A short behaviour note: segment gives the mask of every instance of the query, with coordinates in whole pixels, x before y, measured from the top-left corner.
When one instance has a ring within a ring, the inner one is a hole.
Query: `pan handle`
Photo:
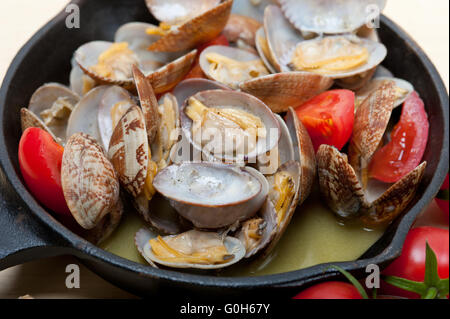
[[[40,258],[50,257],[69,253],[70,248],[65,240],[58,234],[53,231],[41,221],[27,208],[6,179],[0,167],[0,270],[29,261]]]

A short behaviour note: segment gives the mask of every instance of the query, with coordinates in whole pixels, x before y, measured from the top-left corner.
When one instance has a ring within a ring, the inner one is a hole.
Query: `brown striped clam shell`
[[[289,107],[295,107],[300,105],[317,95],[325,91],[332,86],[333,82],[331,78],[316,74],[305,72],[284,72],[260,77],[246,81],[240,84],[241,90],[255,96],[261,100],[275,113],[286,112]]]
[[[136,106],[132,106],[125,114],[117,125],[113,132],[110,143],[108,152],[108,156],[118,175],[121,183],[126,190],[135,197],[139,195],[143,189],[147,174],[149,155],[149,150],[147,134],[145,127],[144,117],[140,108]]]
[[[204,13],[184,23],[174,32],[169,33],[150,45],[149,51],[166,52],[173,52],[187,50],[194,48],[201,44],[209,41],[217,37],[225,27],[230,15],[233,0],[225,0],[225,1]]]
[[[72,214],[78,223],[85,229],[92,229],[97,226],[104,217],[116,206],[119,199],[119,181],[112,165],[104,154],[103,148],[89,135],[82,133],[76,133],[70,137],[65,147],[62,161],[61,174],[62,187],[67,204]]]
[[[32,112],[26,108],[21,108],[20,114],[21,120],[21,124],[22,132],[31,127],[36,127],[44,130],[51,135],[54,140],[59,144],[62,145],[62,141],[54,135],[51,131],[42,121],[39,117],[38,117]]]

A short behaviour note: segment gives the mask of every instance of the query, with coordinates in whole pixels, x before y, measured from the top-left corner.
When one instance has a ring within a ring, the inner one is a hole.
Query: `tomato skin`
[[[361,295],[355,287],[349,283],[334,281],[317,284],[304,290],[294,297],[293,299],[362,299]]]
[[[424,154],[428,139],[429,127],[428,117],[424,107],[424,103],[417,93],[413,92],[404,103],[400,120],[394,128],[391,134],[391,141],[375,153],[369,167],[369,172],[370,176],[378,180],[388,183],[395,183],[419,165]]]
[[[323,144],[331,145],[341,150],[349,140],[352,134],[354,122],[355,93],[349,90],[330,90],[322,93],[303,104],[295,109],[298,117],[302,122],[306,128],[312,140],[315,151]]]
[[[18,153],[20,168],[25,182],[28,188],[38,201],[59,215],[72,217],[65,200],[61,184],[61,166],[64,148],[55,142],[49,133],[39,128],[28,128],[23,133],[19,143],[19,149]]]
[[[401,256],[398,258],[383,271],[383,274],[389,276],[395,276],[415,281],[423,282],[425,274],[426,241],[435,252],[438,263],[438,274],[441,279],[449,278],[449,230],[428,226],[413,228],[407,235],[402,251]],[[399,296],[416,299],[420,297],[418,294],[400,289],[392,286],[383,281],[381,282],[381,293],[383,294]]]
[[[200,55],[207,47],[215,45],[220,45],[229,46],[229,43],[225,35],[221,34],[216,38],[208,42],[197,47],[197,57],[192,68],[189,73],[185,76],[184,81],[185,79],[196,78],[206,78],[206,76],[202,70],[199,64],[199,59]]]

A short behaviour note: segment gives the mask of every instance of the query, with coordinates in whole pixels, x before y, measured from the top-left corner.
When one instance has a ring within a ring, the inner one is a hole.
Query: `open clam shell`
[[[278,72],[276,68],[275,67],[276,63],[273,58],[270,51],[265,33],[263,27],[261,27],[261,28],[257,30],[255,37],[255,45],[258,53],[260,57],[264,63],[267,69],[272,73],[276,73]]]
[[[145,125],[144,117],[140,108],[136,106],[132,106],[125,114],[117,125],[112,134],[108,152],[108,156],[118,175],[120,181],[124,188],[136,198],[141,193],[146,181],[149,156],[148,150],[149,150],[148,140]]]
[[[184,105],[185,101],[190,97],[198,93],[203,91],[216,90],[230,90],[227,86],[217,82],[205,79],[197,78],[188,79],[181,82],[176,86],[172,92],[176,99],[180,108]]]
[[[37,119],[39,119],[41,125],[44,125],[46,130],[52,133],[52,135],[56,137],[56,141],[63,145],[66,140],[66,132],[68,120],[73,109],[80,100],[80,96],[65,86],[58,83],[47,83],[38,88],[33,94],[30,100],[27,113],[33,113]],[[35,119],[31,121],[32,117],[30,114],[23,114],[27,120],[22,122],[27,125],[36,124],[32,126],[42,127],[37,125],[38,121]]]
[[[119,199],[119,182],[113,166],[108,160],[104,154],[103,148],[89,135],[82,133],[78,133],[71,136],[66,144],[63,156],[61,168],[61,182],[64,195],[69,209],[77,222],[85,229],[92,229],[97,226],[102,219],[116,206]]]
[[[83,71],[78,64],[74,64],[76,65],[73,65],[70,74],[70,89],[74,92],[80,96],[84,96],[87,93],[97,85],[96,81],[84,73]]]
[[[361,180],[364,187],[367,183],[367,167],[371,159],[381,142],[389,121],[394,105],[396,97],[393,81],[388,81],[382,83],[377,89],[370,94],[358,108],[356,112],[355,117],[353,132],[349,147],[349,162],[357,173],[361,175]]]
[[[316,176],[316,157],[313,145],[310,137],[306,129],[302,123],[298,118],[293,108],[289,108],[285,120],[286,120],[286,124],[293,142],[294,148],[294,159],[300,163],[301,170],[300,179],[300,195],[299,204],[303,203],[306,198],[308,197],[311,192],[313,183]]]
[[[371,80],[373,78],[376,71],[377,67],[375,67],[367,71],[353,76],[335,80],[337,85],[342,88],[355,91],[360,89],[367,85]]]
[[[51,135],[54,140],[59,144],[62,145],[62,141],[54,135],[52,131],[45,125],[39,117],[30,111],[26,108],[21,108],[20,116],[21,118],[21,124],[22,132],[26,130],[27,128],[32,127],[36,127],[44,130]]]
[[[325,91],[333,85],[333,80],[328,77],[316,74],[305,72],[285,72],[264,76],[243,82],[240,85],[241,90],[253,95],[263,101],[273,112],[278,113],[287,111],[289,107],[295,107],[300,105],[317,95]]]
[[[225,0],[218,5],[207,11],[183,23],[174,30],[163,36],[149,47],[149,51],[164,52],[174,52],[192,49],[196,47],[200,44],[205,43],[217,37],[223,30],[229,18],[233,1],[231,0]]]
[[[255,171],[250,172],[245,169],[230,165],[215,163],[183,163],[179,165],[171,165],[158,172],[154,180],[153,184],[157,191],[170,200],[172,206],[185,218],[191,221],[196,227],[210,229],[219,228],[231,225],[238,221],[245,220],[254,216],[265,200],[261,194],[263,187]]]
[[[246,93],[223,90],[213,90],[211,91],[204,91],[196,94],[194,97],[208,108],[212,107],[220,109],[230,108],[244,111],[259,118],[265,126],[267,133],[265,137],[259,137],[256,142],[254,150],[243,150],[246,154],[229,154],[223,149],[215,149],[213,156],[221,160],[228,162],[254,161],[259,155],[263,154],[272,149],[277,145],[281,134],[279,123],[270,109],[262,102],[258,99]],[[181,113],[181,124],[183,132],[188,139],[197,150],[202,151],[203,147],[197,140],[193,138],[193,134],[192,130],[193,122],[185,113],[186,103]]]
[[[98,118],[98,114],[99,106],[105,93],[111,86],[100,86],[93,89],[83,96],[83,97],[72,111],[68,121],[66,135],[68,140],[74,133],[84,133],[89,135],[101,144],[102,140],[102,137],[100,133]],[[108,149],[108,145],[103,145],[104,149]]]
[[[155,255],[153,251],[149,240],[157,237],[157,235],[151,232],[145,232],[141,229],[134,238],[139,250],[147,261],[150,261],[150,265],[158,264],[173,268],[190,268],[210,270],[228,267],[236,263],[242,259],[246,253],[245,248],[238,239],[228,236],[222,238],[220,234],[195,230],[194,230],[174,236],[163,237],[164,241],[170,238],[183,237],[183,241],[187,241],[190,249],[200,249],[208,248],[208,246],[214,246],[218,243],[223,243],[228,253],[227,258],[230,258],[226,262],[215,264],[189,263],[187,262],[173,262],[162,260]],[[143,247],[138,245],[144,243],[144,238],[150,238],[145,243]]]
[[[238,0],[233,2],[232,13],[251,17],[256,20],[262,22],[264,17],[264,11],[267,6],[272,5],[277,5],[279,0],[250,0],[240,1]]]
[[[356,93],[356,98],[355,102],[356,108],[373,92],[385,81],[393,81],[395,86],[395,90],[399,89],[404,92],[397,95],[397,97],[394,103],[394,108],[399,106],[405,102],[405,101],[414,90],[413,85],[407,81],[402,79],[390,77],[376,77],[359,90]]]
[[[287,19],[285,17],[279,7],[272,5],[266,7],[264,17],[264,28],[268,46],[272,59],[271,61],[273,65],[278,72],[288,72],[293,70],[287,65],[290,61],[286,64],[286,56],[293,52],[297,44],[305,40],[298,31],[294,29]]]
[[[145,254],[144,253],[144,247],[150,240],[150,239],[154,238],[158,236],[158,234],[147,228],[140,228],[136,233],[134,239],[135,245],[138,251],[145,260],[153,267],[158,268],[150,258]]]
[[[279,0],[283,12],[292,24],[299,30],[323,34],[334,34],[352,32],[368,22],[368,8],[372,8],[375,12],[380,13],[384,8],[386,4],[387,0],[355,0],[339,1],[327,0],[323,1],[311,0]]]
[[[240,83],[246,79],[257,77],[268,74],[268,72],[265,68],[262,64],[260,68],[252,67],[238,66],[224,65],[224,67],[227,71],[223,70],[220,72],[214,72],[213,64],[207,58],[208,54],[216,53],[239,62],[261,61],[260,57],[248,51],[231,47],[219,45],[215,45],[207,48],[202,52],[199,59],[199,63],[202,70],[207,77],[230,87],[234,89],[238,89]],[[229,75],[237,73],[240,75],[238,81]],[[232,71],[227,68],[233,68]]]
[[[369,56],[366,62],[352,69],[344,71],[338,71],[326,75],[334,79],[340,79],[352,77],[359,75],[363,78],[368,76],[366,73],[377,67],[385,58],[387,54],[387,48],[381,43],[358,37],[354,35],[338,35],[336,36],[328,36],[327,39],[334,40],[344,39],[361,46],[367,49]],[[289,68],[293,69],[292,60],[296,50],[292,50],[292,51],[284,55],[280,61],[283,66],[282,68]],[[310,40],[306,40],[298,45],[309,45],[317,43],[323,40],[325,38],[320,37]]]
[[[367,194],[370,190],[365,191],[359,181],[355,171],[347,161],[347,157],[332,146],[322,145],[319,149],[317,154],[320,190],[329,207],[339,216],[345,219],[359,218],[364,225],[368,227],[374,227],[388,224],[394,220],[410,203],[416,193],[425,170],[427,164],[425,162],[417,167],[395,184],[391,185],[386,184],[384,192],[378,197],[370,201]]]
[[[261,23],[254,19],[250,16],[246,16],[235,14],[231,14],[226,26],[223,31],[224,36],[227,38],[228,42],[235,44],[239,46],[240,42],[244,43],[248,46],[255,47],[255,38],[257,30],[262,27]]]

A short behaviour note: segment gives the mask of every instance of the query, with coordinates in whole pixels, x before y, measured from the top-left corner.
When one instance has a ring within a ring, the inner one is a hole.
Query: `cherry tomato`
[[[331,281],[318,284],[308,288],[296,295],[293,299],[362,299],[361,295],[358,291],[356,287],[349,283],[335,281]]]
[[[446,178],[436,198],[436,202],[440,208],[444,213],[448,223],[449,219],[449,175],[447,174]]]
[[[220,45],[229,46],[229,43],[226,37],[222,34],[216,38],[204,44],[200,45],[197,49],[197,57],[191,70],[186,76],[184,79],[197,78],[206,78],[206,77],[199,64],[199,59],[200,55],[207,47],[215,45]]]
[[[71,217],[71,213],[67,206],[64,196],[61,184],[61,166],[64,148],[55,142],[49,133],[39,128],[28,128],[23,133],[19,143],[19,149],[18,153],[20,168],[26,185],[39,202],[56,213],[63,216]]]
[[[383,271],[383,274],[389,276],[395,276],[415,281],[423,282],[425,274],[426,241],[430,245],[431,249],[435,252],[438,264],[438,274],[441,279],[449,278],[449,230],[428,226],[411,229],[407,236],[402,251],[401,256],[398,258]],[[382,280],[381,293],[388,295],[400,296],[410,298],[419,298],[418,294],[400,289],[392,286]]]
[[[404,103],[400,120],[394,128],[391,134],[391,141],[376,152],[369,166],[369,172],[370,176],[378,180],[388,183],[395,183],[419,165],[424,153],[427,144],[429,128],[428,116],[425,110],[423,101],[416,92],[413,92]]]
[[[324,144],[332,145],[341,150],[351,137],[354,121],[355,93],[349,90],[332,90],[320,94],[302,105],[296,108],[296,112],[299,118],[305,126],[312,140],[316,152],[321,145]]]

